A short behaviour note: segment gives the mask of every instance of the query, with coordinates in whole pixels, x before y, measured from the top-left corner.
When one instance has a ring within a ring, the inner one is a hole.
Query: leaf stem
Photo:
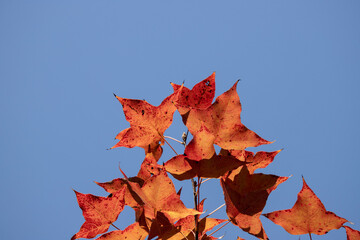
[[[312,240],[311,233],[309,233],[310,240]]]
[[[164,138],[168,138],[173,140],[179,143],[184,145],[184,142],[182,142],[176,139],[169,136],[164,136]]]
[[[212,235],[221,229],[225,226],[231,221],[229,219],[228,221],[216,230],[207,236],[211,236]]]
[[[208,214],[204,217],[202,219],[209,217],[211,215],[220,209],[225,206],[225,203],[223,204],[216,209],[212,211],[212,212]]]
[[[207,178],[200,183],[204,183],[213,178]]]
[[[111,225],[118,230],[121,230],[117,227],[116,227],[112,222]]]
[[[175,150],[169,143],[165,138],[164,136],[163,138],[164,140],[170,147],[174,152],[177,156],[178,154]]]

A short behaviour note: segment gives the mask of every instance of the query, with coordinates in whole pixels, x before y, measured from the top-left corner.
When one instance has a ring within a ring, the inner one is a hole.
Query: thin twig
[[[121,230],[117,227],[116,227],[112,222],[111,225],[118,230]]]
[[[311,233],[309,233],[310,240],[312,240]]]
[[[182,142],[176,139],[169,136],[164,136],[164,138],[168,138],[173,140],[181,144],[184,144],[184,142]]]
[[[194,203],[195,210],[199,210],[198,199],[197,194],[198,196],[198,185],[196,181],[192,178],[191,180],[192,180],[193,189]],[[199,214],[194,216],[195,226],[195,240],[199,240],[198,223]]]
[[[174,152],[177,156],[178,154],[175,150],[169,143],[165,138],[164,136],[163,138],[164,140],[170,147]]]
[[[212,235],[221,229],[225,226],[231,221],[229,219],[228,221],[216,230],[207,236],[211,236]]]
[[[220,209],[225,206],[225,203],[223,204],[216,209],[212,211],[212,212],[205,216],[206,217],[201,218],[201,220],[208,217]]]
[[[183,234],[180,230],[181,235],[187,240],[190,240]]]
[[[210,180],[211,179],[213,178],[208,178],[204,180],[200,183],[205,183],[205,182]]]

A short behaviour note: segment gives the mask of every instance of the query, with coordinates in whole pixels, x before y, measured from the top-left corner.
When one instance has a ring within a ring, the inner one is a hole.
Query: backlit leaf
[[[307,234],[311,233],[319,235],[322,235],[333,229],[339,229],[347,220],[336,215],[333,212],[327,211],[321,201],[309,187],[303,178],[303,186],[302,190],[298,193],[298,197],[296,202],[291,209],[276,211],[269,213],[263,215],[275,223],[283,227],[288,233],[295,235]]]
[[[124,193],[125,189],[121,189],[121,190],[115,193],[108,197],[100,197],[89,194],[83,194],[75,191],[79,205],[83,212],[83,215],[85,219],[85,223],[81,227],[78,233],[77,233],[71,238],[72,240],[80,238],[92,238],[99,234],[106,232],[111,224],[116,221],[120,213],[124,208]]]

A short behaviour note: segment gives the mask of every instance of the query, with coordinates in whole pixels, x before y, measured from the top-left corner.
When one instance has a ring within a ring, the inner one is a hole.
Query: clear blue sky
[[[359,126],[360,120],[359,82],[360,78],[360,2],[355,0],[343,1],[144,1],[45,0],[19,1],[1,0],[0,5],[0,108],[1,115],[0,134],[0,185],[1,189],[0,208],[1,239],[48,239],[59,240],[68,239],[78,231],[84,220],[72,189],[82,192],[106,196],[105,192],[92,181],[107,181],[121,176],[117,168],[119,163],[129,176],[136,174],[143,157],[142,149],[107,149],[115,144],[114,136],[128,125],[123,115],[121,105],[113,96],[113,92],[122,97],[144,99],[156,106],[173,91],[169,82],[184,83],[190,88],[216,70],[217,96],[231,87],[239,77],[238,91],[243,107],[242,119],[244,124],[266,139],[277,142],[258,149],[270,151],[286,148],[264,172],[292,177],[271,194],[263,213],[292,207],[302,186],[302,175],[328,209],[354,223],[353,228],[360,230]],[[206,198],[205,209],[211,211],[224,202],[217,181],[213,180],[204,184],[202,194]],[[263,217],[264,229],[271,239],[299,239]],[[222,232],[226,239],[234,239],[238,236],[248,239],[254,238],[229,224]],[[179,138],[184,130],[179,115],[175,114],[175,123],[165,134]],[[124,229],[133,219],[133,211],[127,208],[119,217],[117,225]],[[323,236],[314,236],[313,239],[345,239],[345,229],[340,229]],[[183,186],[184,201],[191,208],[190,182],[180,182],[175,187]],[[173,155],[166,146],[161,162],[168,160]],[[224,211],[220,211],[215,217],[225,218]]]

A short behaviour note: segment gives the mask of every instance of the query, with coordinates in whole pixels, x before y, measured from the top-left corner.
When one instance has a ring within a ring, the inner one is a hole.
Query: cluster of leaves
[[[240,100],[236,90],[237,82],[227,91],[213,101],[215,94],[215,73],[195,85],[191,90],[182,85],[172,84],[174,92],[156,107],[143,100],[126,99],[116,96],[122,105],[126,120],[130,123],[130,127],[120,132],[116,137],[119,141],[114,147],[142,147],[146,154],[137,176],[129,178],[120,170],[125,177],[102,183],[96,183],[110,194],[106,197],[102,197],[75,192],[86,222],[71,239],[86,238],[93,238],[102,233],[96,240],[148,239],[189,240],[207,240],[218,239],[207,232],[220,225],[218,229],[230,222],[244,231],[261,239],[268,239],[260,219],[261,214],[280,226],[293,235],[310,234],[322,235],[333,229],[345,228],[348,239],[360,239],[360,232],[343,225],[347,220],[327,211],[319,199],[303,180],[303,187],[293,208],[262,214],[269,195],[280,184],[289,178],[253,172],[256,170],[268,166],[280,151],[254,153],[244,149],[270,143],[242,124],[240,119],[241,109]],[[204,201],[200,199],[200,186],[208,178],[218,179],[223,190],[228,219],[209,218],[211,214],[201,217],[203,213]],[[183,122],[193,137],[189,144],[186,144],[187,133],[183,136],[184,154],[177,154],[164,137],[164,132],[171,124],[176,110],[181,114]],[[180,198],[181,191],[176,192],[174,185],[168,174],[180,181],[191,179],[194,191],[194,209],[187,208]],[[113,225],[126,204],[135,210],[135,222],[122,231]],[[160,165],[158,162],[163,152],[162,147],[166,142],[177,155]],[[112,224],[117,230],[106,233]],[[221,149],[217,154],[213,145],[218,145]]]

